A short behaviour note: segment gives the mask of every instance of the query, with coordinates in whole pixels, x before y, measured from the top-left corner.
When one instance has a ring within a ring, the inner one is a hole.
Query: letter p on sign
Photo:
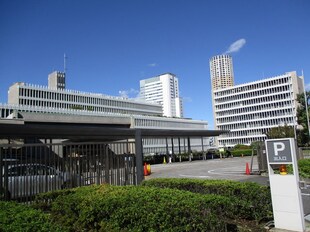
[[[278,153],[278,152],[283,151],[284,151],[285,147],[285,144],[281,142],[276,142],[273,144],[274,146],[275,157],[276,156],[280,155]]]

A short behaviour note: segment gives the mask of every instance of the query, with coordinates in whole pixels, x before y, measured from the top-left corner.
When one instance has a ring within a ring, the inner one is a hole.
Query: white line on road
[[[183,177],[196,178],[210,178],[210,176],[198,176],[190,175],[186,175],[180,174],[179,176]]]
[[[229,175],[240,176],[244,176],[245,174],[245,172],[240,170],[242,168],[240,167],[241,168],[235,167],[233,168],[238,168],[238,170],[232,170],[232,168],[223,168],[210,170],[207,172],[211,174],[224,175]],[[229,170],[226,169],[231,169]]]

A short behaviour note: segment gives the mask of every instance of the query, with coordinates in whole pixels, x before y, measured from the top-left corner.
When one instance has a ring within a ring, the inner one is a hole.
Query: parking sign
[[[266,141],[266,146],[267,150],[268,158],[269,163],[292,163],[292,149],[291,144],[289,139],[285,139],[281,140],[277,139],[278,140],[274,140]]]

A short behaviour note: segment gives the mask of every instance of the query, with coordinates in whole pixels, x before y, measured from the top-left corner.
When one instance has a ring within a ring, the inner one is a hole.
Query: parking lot
[[[257,175],[245,175],[247,162],[249,167],[254,172],[258,172],[258,166],[256,157],[253,158],[253,162],[251,166],[251,157],[237,157],[239,158],[213,159],[204,161],[182,162],[177,162],[168,164],[164,164],[152,165],[151,169],[152,173],[151,175],[146,177],[146,179],[153,178],[167,178],[171,177],[176,178],[188,178],[211,179],[225,179],[241,181],[252,181],[257,182],[261,184],[268,184],[268,177],[261,176]]]
[[[252,172],[256,173],[258,170],[258,165],[256,156],[253,158],[253,162],[251,166],[251,157],[234,157],[236,158],[217,159],[201,161],[185,162],[177,162],[168,164],[159,164],[151,166],[151,170],[152,174],[144,178],[147,180],[153,178],[186,178],[209,179],[223,179],[239,181],[243,182],[248,181],[254,182],[258,183],[262,185],[269,185],[269,179],[267,175],[246,175],[246,164],[248,163],[250,169],[252,165]],[[307,215],[310,214],[310,185],[307,190],[302,190],[302,196],[304,209],[304,213]]]

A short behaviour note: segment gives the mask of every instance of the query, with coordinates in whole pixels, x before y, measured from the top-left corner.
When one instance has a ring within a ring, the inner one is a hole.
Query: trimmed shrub
[[[233,216],[233,211],[239,207],[239,202],[235,203],[228,197],[212,195],[202,195],[174,189],[164,189],[152,187],[138,186],[129,186],[121,187],[105,185],[97,185],[78,188],[71,191],[57,191],[57,194],[53,193],[46,193],[37,198],[36,207],[43,207],[51,216],[54,221],[71,231],[228,231],[232,231],[232,227],[236,226],[229,223],[229,216]],[[47,208],[44,202],[49,202]]]
[[[298,161],[298,165],[300,177],[301,176],[305,178],[310,178],[310,159],[302,159]]]
[[[252,155],[252,149],[239,149],[241,150],[237,149],[239,150],[232,150],[231,153],[234,157],[239,157],[243,155],[245,156],[249,156]]]
[[[228,197],[233,202],[239,202],[239,208],[232,209],[232,212],[236,217],[248,219],[254,219],[258,222],[262,220],[267,220],[272,218],[272,212],[271,195],[270,191],[268,187],[259,185],[255,183],[249,182],[241,183],[241,182],[225,180],[211,180],[185,179],[161,178],[148,180],[143,182],[142,185],[155,187],[176,189],[189,191],[194,193],[205,194],[214,194],[223,196]]]
[[[26,205],[19,204],[15,202],[8,202],[0,201],[0,231],[12,232],[19,231],[27,231],[31,232],[36,231],[66,231],[50,221],[49,215],[43,213],[43,212],[33,209]]]
[[[298,161],[298,166],[299,176],[305,178],[310,178],[310,159],[301,159],[299,160]],[[289,174],[292,174],[293,173],[293,169],[292,165],[287,165],[287,170]]]

